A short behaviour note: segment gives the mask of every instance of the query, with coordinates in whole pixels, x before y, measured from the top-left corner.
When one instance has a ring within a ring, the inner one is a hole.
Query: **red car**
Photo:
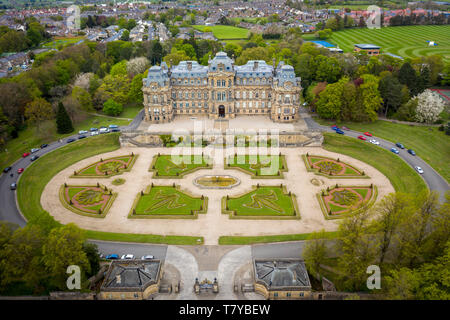
[[[17,171],[18,174],[21,174],[24,170],[24,168],[19,168]]]
[[[364,135],[371,137],[372,137],[372,134],[368,132],[365,132]]]
[[[364,140],[365,142],[366,139],[367,138],[361,135],[357,137],[359,138],[357,139]]]
[[[28,152],[24,153],[23,153],[22,157],[24,158],[30,155],[30,153]]]

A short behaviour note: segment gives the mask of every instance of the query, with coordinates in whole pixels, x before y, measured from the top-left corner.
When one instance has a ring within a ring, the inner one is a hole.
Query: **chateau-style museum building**
[[[225,52],[218,52],[214,58],[210,60],[208,66],[204,66],[195,61],[182,61],[177,65],[170,68],[164,62],[159,66],[152,66],[149,70],[147,78],[143,79],[143,89],[145,112],[145,120],[152,123],[163,123],[172,121],[175,115],[202,114],[214,119],[224,118],[229,119],[234,118],[239,115],[265,115],[275,122],[295,122],[298,116],[299,96],[301,91],[300,78],[295,76],[294,68],[281,61],[277,66],[274,61],[272,66],[261,60],[250,60],[245,65],[239,66],[235,65],[233,59],[229,58]]]

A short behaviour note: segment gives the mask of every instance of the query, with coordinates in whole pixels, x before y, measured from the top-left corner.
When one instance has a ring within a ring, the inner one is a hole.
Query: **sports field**
[[[214,26],[194,25],[193,28],[199,31],[204,32],[205,28],[210,28],[216,38],[220,40],[229,39],[246,39],[248,35],[249,31],[248,29],[231,26],[219,25]]]
[[[380,29],[350,29],[342,31],[334,32],[331,37],[327,41],[337,45],[346,52],[353,52],[354,44],[367,43],[377,45],[382,47],[382,52],[387,52],[407,58],[414,58],[422,56],[436,55],[441,55],[445,61],[450,61],[450,25],[444,25],[440,26],[409,26],[387,27]],[[428,41],[434,41],[438,46],[428,46]]]

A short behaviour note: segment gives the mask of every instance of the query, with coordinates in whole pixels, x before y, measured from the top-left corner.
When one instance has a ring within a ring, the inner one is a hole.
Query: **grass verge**
[[[282,235],[260,236],[221,236],[219,239],[219,245],[246,245],[260,243],[278,242],[295,241],[307,240],[310,237],[311,233],[306,233],[302,234],[292,234]],[[330,232],[325,232],[326,239],[333,239],[338,237],[338,231],[334,231]]]

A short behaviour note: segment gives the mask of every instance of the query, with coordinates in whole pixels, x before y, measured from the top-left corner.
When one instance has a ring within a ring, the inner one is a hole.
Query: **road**
[[[41,149],[38,151],[25,158],[21,158],[11,165],[12,170],[7,173],[3,173],[0,177],[0,220],[7,221],[17,224],[21,227],[25,227],[26,222],[20,213],[17,207],[15,195],[15,191],[10,191],[10,185],[13,183],[17,183],[20,176],[17,171],[20,167],[25,169],[32,163],[30,159],[32,155],[36,155],[41,156],[54,150],[66,145],[67,143],[67,139],[72,138],[78,139],[78,134],[75,134],[50,144],[45,148]],[[137,128],[141,122],[145,110],[141,110],[139,113],[128,126],[121,126],[119,130],[133,130]],[[9,176],[12,172],[13,177]]]
[[[445,202],[445,192],[450,189],[449,185],[443,177],[437,173],[434,169],[418,156],[413,156],[408,153],[406,149],[401,149],[395,146],[395,144],[389,141],[373,136],[373,138],[380,142],[379,146],[389,151],[394,146],[399,152],[398,156],[412,167],[419,166],[425,171],[421,176],[429,188],[431,190],[439,192],[441,202]],[[336,134],[334,130],[327,126],[323,126],[314,121],[308,114],[302,114],[303,117],[309,128],[319,130]],[[345,135],[356,138],[364,133],[360,132],[349,130],[344,131]],[[369,139],[367,136],[367,144]]]

